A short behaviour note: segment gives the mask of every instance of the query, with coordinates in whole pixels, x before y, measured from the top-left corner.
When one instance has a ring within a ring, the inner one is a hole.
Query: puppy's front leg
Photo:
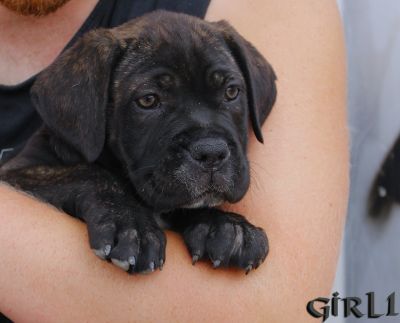
[[[223,211],[213,208],[205,208],[201,209],[186,209],[177,211],[163,215],[163,219],[170,225],[172,229],[181,233],[192,257],[193,265],[200,259],[210,259],[214,268],[222,266],[237,267],[244,269],[247,274],[250,270],[255,269],[264,261],[268,253],[268,239],[263,229],[256,227],[250,223],[242,216],[238,214]]]
[[[129,272],[148,272],[162,267],[165,259],[165,250],[166,240],[164,234],[155,221],[151,211],[139,204],[135,199],[129,183],[119,180],[112,174],[99,167],[92,165],[67,166],[38,166],[7,171],[0,175],[0,180],[4,181],[17,188],[27,192],[63,210],[69,214],[84,220],[87,224],[89,234],[90,246],[98,256],[104,259],[110,259],[116,265]]]

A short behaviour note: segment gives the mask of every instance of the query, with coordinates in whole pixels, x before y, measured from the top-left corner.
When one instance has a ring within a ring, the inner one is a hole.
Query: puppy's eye
[[[155,108],[159,106],[159,97],[153,94],[148,94],[150,95],[146,95],[140,98],[136,101],[138,105],[142,108],[147,109]]]
[[[238,87],[234,86],[230,86],[226,88],[225,93],[225,98],[227,101],[231,101],[237,98],[239,94],[240,91]]]

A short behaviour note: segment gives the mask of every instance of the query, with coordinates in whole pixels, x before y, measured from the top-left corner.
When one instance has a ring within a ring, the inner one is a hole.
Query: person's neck
[[[11,11],[0,5],[0,84],[7,85],[12,85],[20,83],[36,74],[52,63],[68,42],[79,29],[95,6],[98,0],[72,0],[55,12],[45,17],[32,17],[19,15]]]

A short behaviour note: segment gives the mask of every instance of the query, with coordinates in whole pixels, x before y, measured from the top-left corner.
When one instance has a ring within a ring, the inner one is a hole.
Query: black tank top
[[[5,86],[0,84],[0,164],[17,154],[26,142],[29,137],[38,129],[42,122],[39,116],[36,112],[31,102],[29,93],[36,76],[34,76],[17,85],[11,86]],[[102,27],[109,28],[117,26],[129,20],[154,10],[161,9],[189,14],[197,17],[204,18],[210,0],[99,0],[99,2],[83,24],[79,30],[66,46],[64,50],[72,45],[81,35],[90,30],[95,28]]]

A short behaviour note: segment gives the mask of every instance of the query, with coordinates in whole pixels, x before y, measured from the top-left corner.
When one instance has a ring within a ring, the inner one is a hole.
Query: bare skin
[[[72,0],[53,14],[43,17],[23,16],[11,11],[0,5],[0,42],[3,46],[0,46],[0,84],[7,85],[11,85],[20,83],[39,72],[51,63],[58,55],[73,36],[78,30],[86,18],[95,6],[98,0],[90,0],[80,1]]]
[[[0,310],[17,322],[78,322],[83,321],[114,322],[316,322],[306,312],[305,307],[308,300],[329,294],[334,275],[348,197],[348,150],[345,107],[345,63],[342,31],[335,0],[253,0],[249,1],[213,0],[206,16],[208,20],[226,19],[264,54],[274,67],[278,76],[278,101],[263,129],[265,144],[261,146],[252,136],[249,154],[252,171],[252,185],[244,200],[236,205],[227,207],[246,215],[251,222],[264,228],[269,237],[271,250],[266,262],[248,276],[234,270],[213,270],[208,264],[200,263],[192,268],[189,256],[179,236],[168,232],[167,259],[163,271],[146,276],[130,276],[113,266],[98,259],[89,248],[84,224],[22,194],[0,185],[0,243],[2,251],[2,265],[0,269]],[[0,83],[15,83],[27,77],[17,67],[15,75],[20,76]],[[0,51],[0,73],[4,79],[4,53]]]

